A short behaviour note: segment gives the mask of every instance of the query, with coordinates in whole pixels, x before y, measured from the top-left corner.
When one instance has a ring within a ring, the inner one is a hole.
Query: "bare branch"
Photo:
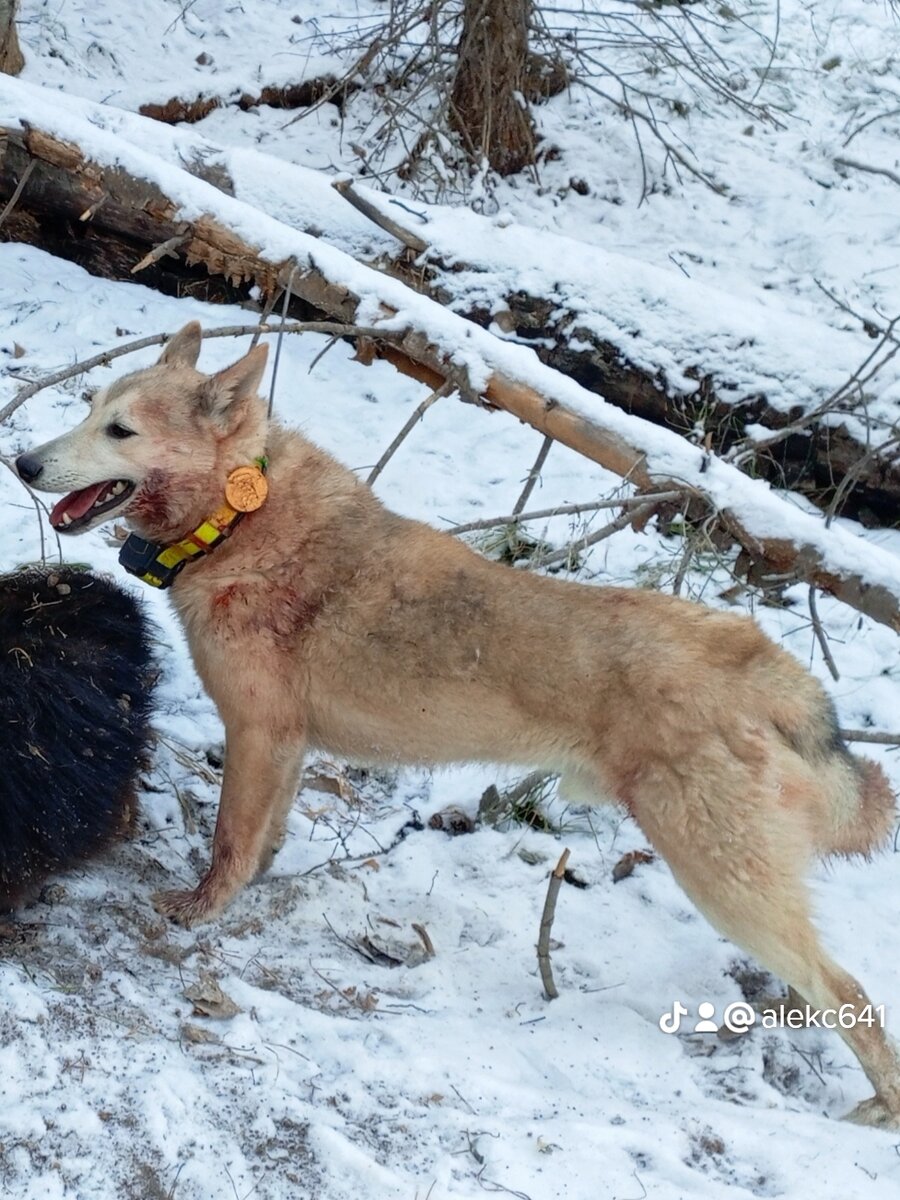
[[[565,873],[568,860],[570,856],[570,850],[566,847],[550,876],[547,893],[541,919],[537,947],[537,957],[545,994],[548,1000],[556,999],[559,994],[554,981],[550,958],[550,938],[556,907],[558,895]]]
[[[418,423],[430,407],[440,398],[447,395],[454,390],[454,386],[448,381],[436,389],[417,406],[413,413],[387,448],[371,471],[366,481],[369,486],[373,485],[389,461],[410,432]]]
[[[569,515],[576,515],[610,508],[634,506],[642,507],[650,500],[657,504],[676,501],[691,493],[690,489],[686,489],[649,493],[639,493],[635,495],[584,503],[576,503],[498,517],[482,519],[452,527],[449,531],[455,535],[546,518]]]
[[[429,244],[415,234],[406,229],[357,192],[349,178],[340,178],[332,181],[332,187],[359,212],[376,225],[389,233],[418,254],[428,250]]]
[[[847,742],[887,745],[900,745],[900,733],[884,733],[872,731],[840,729],[839,733],[842,739]]]
[[[41,391],[101,366],[107,366],[117,358],[154,346],[163,345],[175,334],[162,333],[147,336],[108,350],[34,381],[24,386],[8,404],[0,410],[0,424],[6,421],[22,404]],[[284,333],[314,333],[363,338],[390,338],[389,331],[331,321],[291,322],[285,326]],[[280,326],[266,323],[251,325],[236,325],[205,329],[200,336],[205,339],[279,333]]]
[[[31,159],[24,169],[16,187],[7,203],[0,214],[0,227],[4,222],[14,209],[27,183],[37,164],[35,159]]]
[[[843,156],[837,156],[834,160],[835,164],[840,166],[865,172],[885,176],[896,184],[900,186],[900,174],[888,168],[863,163],[857,160],[847,158]]]
[[[626,528],[631,523],[652,512],[657,503],[654,499],[648,502],[645,495],[643,504],[635,508],[627,510],[603,528],[589,535],[580,538],[559,550],[542,556],[537,556],[529,562],[529,566],[535,568],[544,567],[563,562],[570,562],[573,556]]]
[[[551,437],[545,436],[535,461],[529,472],[522,491],[513,509],[514,518],[518,516],[524,508],[536,484],[553,442]]]
[[[818,613],[816,598],[816,585],[811,585],[808,592],[808,603],[812,626],[830,673],[836,682],[841,678],[831,650],[828,639]]]

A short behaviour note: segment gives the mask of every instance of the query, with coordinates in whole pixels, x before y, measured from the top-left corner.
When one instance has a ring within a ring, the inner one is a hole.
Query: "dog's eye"
[[[131,430],[115,421],[106,427],[106,431],[107,435],[115,439],[121,440],[135,436],[135,431]]]

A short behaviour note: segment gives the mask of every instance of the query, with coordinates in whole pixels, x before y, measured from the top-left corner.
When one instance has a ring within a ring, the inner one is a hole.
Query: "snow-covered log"
[[[900,417],[900,370],[887,329],[835,311],[840,329],[789,311],[776,294],[734,296],[670,270],[548,232],[529,229],[501,215],[494,220],[469,211],[419,203],[410,206],[362,185],[339,184],[339,191],[385,229],[398,220],[404,227],[398,235],[407,246],[426,243],[411,264],[396,254],[391,266],[408,282],[478,323],[532,345],[541,360],[626,411],[704,442],[718,454],[736,455],[747,469],[779,486],[800,490],[815,504],[826,509],[839,491],[843,514],[866,512],[877,523],[894,524],[900,507],[900,463],[891,432]]]
[[[52,209],[62,222],[97,222],[118,236],[120,251],[135,267],[151,247],[170,242],[171,252],[244,288],[253,283],[269,295],[290,282],[294,294],[316,313],[384,330],[375,348],[401,368],[431,383],[451,379],[465,398],[505,410],[644,489],[681,484],[704,496],[750,560],[773,573],[814,583],[878,621],[900,630],[900,559],[864,541],[842,526],[827,528],[824,521],[682,437],[621,411],[539,361],[531,349],[505,341],[385,274],[372,270],[325,240],[292,227],[69,110],[52,94],[0,79],[0,133],[4,138],[0,171],[6,190],[33,160],[37,165],[22,198],[26,214]]]
[[[842,329],[796,314],[773,291],[732,295],[668,269],[510,221],[419,202],[411,207],[359,185],[344,195],[361,201],[369,216],[334,205],[333,177],[251,150],[225,150],[191,130],[169,128],[118,109],[67,96],[67,108],[268,213],[398,277],[475,322],[532,344],[540,359],[622,409],[708,444],[719,455],[744,448],[743,468],[780,486],[798,490],[819,507],[827,507],[839,491],[842,513],[893,526],[900,506],[900,461],[890,447],[878,449],[900,417],[900,359],[885,363],[878,377],[840,391],[874,348],[876,361],[889,356],[849,314],[837,317]],[[35,192],[28,190],[11,234],[115,277],[129,278],[134,247],[119,251],[114,211],[101,212],[74,227],[49,218],[30,238],[26,220]],[[212,300],[241,298],[221,277],[185,278],[185,266],[167,255],[142,272],[142,281],[167,291],[190,291]],[[0,197],[10,189],[12,173],[0,180]],[[239,89],[226,102],[243,103]]]

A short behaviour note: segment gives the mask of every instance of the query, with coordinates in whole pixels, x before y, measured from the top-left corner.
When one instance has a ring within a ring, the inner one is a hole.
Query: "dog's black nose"
[[[16,468],[21,479],[27,483],[32,483],[39,477],[43,470],[43,465],[34,455],[24,454],[16,459]]]

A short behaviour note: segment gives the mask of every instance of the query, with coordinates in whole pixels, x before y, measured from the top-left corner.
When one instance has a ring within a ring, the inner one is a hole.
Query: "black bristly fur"
[[[29,569],[0,577],[0,909],[11,909],[36,890],[49,874],[80,864],[129,831],[136,815],[135,781],[147,753],[152,682],[149,629],[136,600],[109,581],[83,570],[60,567],[51,569]]]

